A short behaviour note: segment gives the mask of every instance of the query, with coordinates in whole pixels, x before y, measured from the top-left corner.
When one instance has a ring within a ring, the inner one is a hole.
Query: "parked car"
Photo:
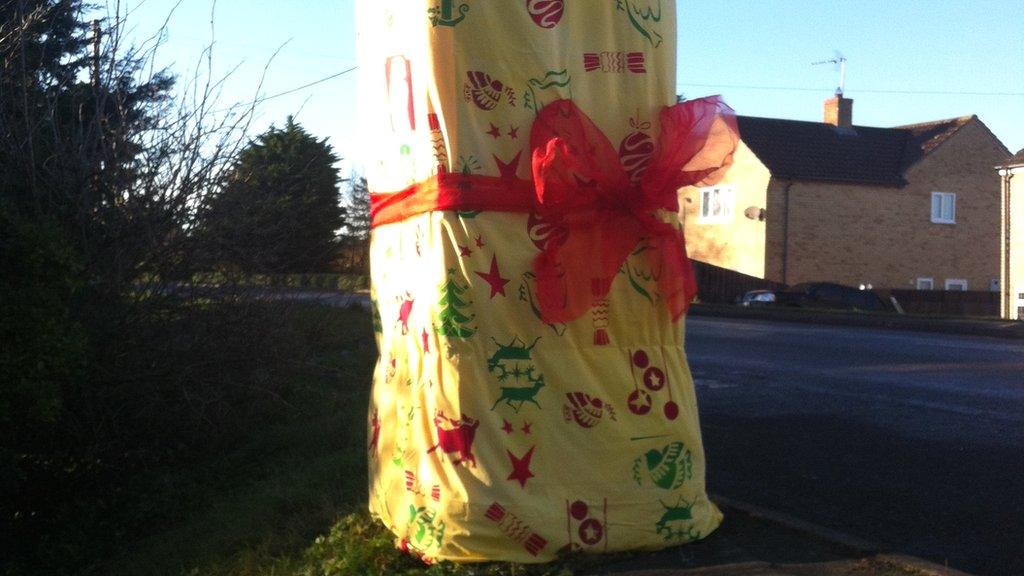
[[[754,290],[746,292],[741,299],[740,304],[747,307],[773,305],[776,301],[776,292],[772,290],[763,289],[761,290]]]
[[[741,299],[741,306],[773,306],[837,309],[885,312],[898,310],[888,298],[883,297],[873,290],[856,288],[827,282],[800,283],[784,290],[755,290],[747,292]]]

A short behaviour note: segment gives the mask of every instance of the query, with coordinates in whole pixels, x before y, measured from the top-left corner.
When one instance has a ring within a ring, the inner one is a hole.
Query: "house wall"
[[[1008,233],[1007,244],[1001,244],[1001,279],[1004,287],[1000,309],[1004,318],[1024,321],[1024,268],[1024,167],[1017,167],[1010,170],[1009,181],[1009,201],[1003,213],[1003,219],[1008,218],[1009,222],[1004,222],[1004,229]]]
[[[791,243],[787,241],[788,221],[788,196],[794,184],[793,182],[772,178],[768,185],[766,193],[767,212],[765,246],[765,268],[764,277],[771,281],[786,284],[786,280],[790,275],[787,269],[790,260],[787,255]]]
[[[687,187],[680,189],[679,196],[680,211],[679,216],[683,226],[688,252],[691,259],[709,263],[760,278],[765,276],[765,222],[745,217],[744,212],[749,206],[759,210],[766,207],[766,191],[770,176],[768,170],[745,144],[740,142],[732,165],[723,180],[715,186],[733,186],[732,216],[726,223],[710,223],[701,221],[701,187]]]
[[[946,278],[963,278],[968,280],[968,290],[988,291],[991,281],[1000,279],[1000,210],[1001,206],[999,177],[993,167],[1008,155],[1007,150],[981,122],[975,119],[964,126],[930,154],[908,171],[907,201],[902,203],[905,221],[913,223],[911,234],[900,236],[908,257],[902,285],[910,287],[918,276],[934,277],[937,288],[941,288]],[[956,223],[951,225],[930,223],[930,195],[932,191],[957,193]]]
[[[918,277],[932,277],[937,288],[942,290],[946,279],[966,279],[970,290],[988,290],[990,280],[999,278],[999,240],[1000,204],[998,176],[992,168],[1008,155],[1005,149],[978,120],[968,123],[906,173],[908,184],[903,188],[772,180],[768,193],[769,216],[766,278],[790,284],[809,281],[833,281],[848,285],[871,284],[877,288],[915,288]],[[956,194],[956,224],[931,223],[931,192],[951,192]]]
[[[813,281],[827,281],[856,286],[863,283],[881,287],[899,276],[899,263],[890,252],[897,232],[903,225],[899,211],[879,209],[893,203],[893,198],[902,191],[897,188],[796,181],[773,180],[769,188],[769,215],[772,220],[769,230],[771,248],[767,269],[769,279],[790,284]]]

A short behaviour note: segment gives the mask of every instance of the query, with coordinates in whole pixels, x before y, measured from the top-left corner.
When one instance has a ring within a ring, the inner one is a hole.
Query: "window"
[[[945,284],[945,289],[948,291],[965,291],[968,289],[968,285],[967,280],[963,279],[946,279]]]
[[[932,192],[931,197],[931,222],[936,223],[951,224],[955,224],[955,215],[956,193]]]
[[[719,187],[705,188],[701,189],[701,197],[700,216],[699,221],[705,223],[723,223],[731,221],[733,214],[733,188],[730,186],[717,186]]]
[[[925,278],[917,278],[917,282],[916,284],[917,290],[934,290],[934,282],[933,278]]]

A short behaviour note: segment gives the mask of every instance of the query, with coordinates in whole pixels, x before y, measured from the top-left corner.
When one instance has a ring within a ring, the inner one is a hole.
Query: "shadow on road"
[[[1024,465],[1019,446],[977,443],[953,445],[945,441],[899,439],[884,426],[869,426],[834,416],[800,414],[746,417],[705,410],[702,416],[710,490],[863,538],[895,551],[910,554],[979,574],[1024,574]]]

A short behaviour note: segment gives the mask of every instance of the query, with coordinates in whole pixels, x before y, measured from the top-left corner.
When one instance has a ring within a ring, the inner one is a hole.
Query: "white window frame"
[[[698,221],[707,224],[721,224],[730,222],[734,215],[734,202],[735,198],[734,187],[730,185],[723,185],[719,186],[700,188],[699,216]]]
[[[916,290],[934,290],[934,279],[931,277],[919,277],[916,281]]]
[[[931,222],[941,224],[956,224],[956,193],[944,192],[931,192]]]
[[[957,290],[950,286],[959,286],[963,287],[959,290],[968,291],[968,283],[966,279],[959,279],[951,278],[945,280],[945,290],[949,291],[952,290]]]

